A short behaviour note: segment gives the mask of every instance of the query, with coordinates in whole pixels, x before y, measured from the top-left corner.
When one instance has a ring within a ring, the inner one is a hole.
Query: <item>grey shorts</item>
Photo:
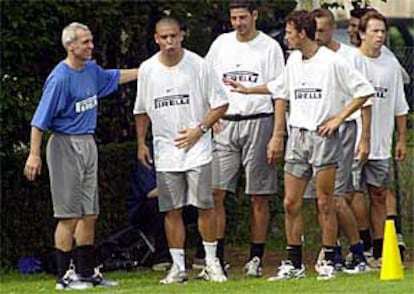
[[[369,160],[362,165],[358,162],[354,161],[353,165],[352,174],[352,185],[353,191],[358,192],[364,192],[366,189],[366,185],[370,185],[376,187],[390,187],[391,181],[389,167],[390,169],[390,164],[388,159],[384,159],[382,160]]]
[[[315,174],[321,170],[332,167],[337,167],[339,162],[342,160],[342,147],[338,131],[328,137],[319,136],[316,131],[309,131],[305,129],[301,129],[292,127],[290,130],[290,135],[286,146],[285,163],[284,171],[296,177],[309,180]]]
[[[276,167],[268,165],[266,152],[268,143],[272,135],[274,121],[272,116],[255,119],[236,121],[221,120],[222,131],[214,135],[213,166],[213,188],[235,192],[241,168],[244,167],[246,179],[245,192],[247,194],[265,195],[277,193],[277,176]]]
[[[47,145],[46,154],[50,180],[54,217],[59,218],[77,218],[86,215],[99,214],[98,191],[98,177],[97,173],[98,169],[98,154],[96,144],[92,135],[71,135],[53,134],[50,138]]]
[[[339,135],[341,139],[342,144],[343,154],[342,160],[338,162],[338,167],[336,171],[334,196],[345,196],[346,193],[353,190],[349,186],[350,182],[352,182],[352,166],[353,162],[356,139],[356,123],[353,119],[353,121],[346,121],[339,129]],[[304,198],[316,198],[316,194],[315,181],[314,176],[309,183],[307,188],[305,192]]]
[[[159,194],[158,198],[159,208],[161,212],[168,211],[190,205],[203,209],[213,208],[214,204],[211,185],[211,163],[183,172],[157,172],[157,183]]]

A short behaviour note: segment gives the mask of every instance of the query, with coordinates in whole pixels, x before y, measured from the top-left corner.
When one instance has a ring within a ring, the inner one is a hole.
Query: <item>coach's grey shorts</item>
[[[311,131],[292,127],[290,130],[290,135],[286,146],[285,163],[284,171],[296,177],[306,179],[311,179],[312,176],[321,170],[332,167],[337,167],[339,162],[342,160],[342,147],[338,131],[329,137],[321,136],[315,131]]]
[[[194,168],[184,172],[157,172],[157,183],[159,194],[158,198],[159,208],[161,212],[168,211],[190,205],[203,209],[212,208],[214,207],[214,202],[212,194],[211,181],[211,165],[209,162],[208,164]]]
[[[66,135],[54,133],[50,138],[48,142],[46,152],[50,180],[52,199],[55,218],[77,218],[86,215],[99,214],[98,193],[97,181],[98,161],[98,154],[96,144],[92,135]]]
[[[222,128],[221,132],[214,134],[213,165],[213,188],[235,192],[241,167],[244,167],[246,178],[245,193],[249,194],[264,195],[276,193],[277,189],[277,176],[276,167],[268,165],[267,160],[267,145],[272,135],[274,121],[272,116],[255,119],[236,121],[221,120]]]
[[[341,139],[343,151],[343,156],[342,160],[338,162],[338,167],[336,171],[334,196],[344,196],[349,190],[349,184],[352,180],[352,166],[353,162],[356,139],[356,123],[353,119],[353,121],[347,121],[340,126],[339,131],[339,135]],[[315,177],[313,176],[305,192],[304,198],[316,198]]]

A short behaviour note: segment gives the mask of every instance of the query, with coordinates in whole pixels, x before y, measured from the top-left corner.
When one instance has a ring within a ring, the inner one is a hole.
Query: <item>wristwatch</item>
[[[199,126],[198,126],[203,134],[205,134],[208,130],[209,128],[203,124],[199,124]]]

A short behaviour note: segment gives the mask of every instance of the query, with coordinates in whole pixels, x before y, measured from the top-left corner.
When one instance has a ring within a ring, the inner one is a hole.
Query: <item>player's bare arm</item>
[[[401,116],[396,116],[396,124],[398,136],[396,145],[395,150],[395,156],[396,160],[401,161],[405,159],[407,153],[406,142],[406,134],[407,118],[406,114]]]
[[[362,126],[362,130],[361,137],[359,143],[357,147],[357,160],[361,162],[367,161],[370,150],[370,146],[371,126],[371,117],[372,113],[371,106],[366,106],[361,109]]]
[[[268,164],[271,165],[275,164],[277,161],[283,158],[284,150],[284,146],[285,124],[286,124],[285,119],[285,114],[287,105],[287,101],[280,99],[276,99],[274,103],[275,107],[275,118],[273,132],[272,136],[267,146],[267,156]]]
[[[228,78],[224,78],[223,80],[224,84],[232,87],[231,91],[233,92],[237,92],[243,94],[271,94],[271,92],[270,92],[265,84],[256,86],[254,87],[246,87],[242,85],[242,84],[238,82]]]
[[[189,128],[183,129],[179,131],[179,135],[175,141],[175,145],[179,148],[191,148],[201,137],[205,132],[205,131],[212,127],[221,117],[223,117],[227,110],[229,104],[225,104],[225,105],[209,110],[204,120],[200,126],[193,128]]]
[[[139,114],[135,116],[135,120],[137,137],[137,158],[146,168],[150,169],[152,168],[151,164],[152,160],[148,146],[146,144],[146,137],[150,121],[150,120],[147,114]]]
[[[353,99],[351,103],[350,103],[337,115],[328,119],[320,125],[318,129],[318,133],[322,136],[329,136],[333,134],[345,120],[345,119],[358,109],[362,107],[362,105],[370,98],[374,96],[370,95],[369,96],[359,97],[355,99]]]

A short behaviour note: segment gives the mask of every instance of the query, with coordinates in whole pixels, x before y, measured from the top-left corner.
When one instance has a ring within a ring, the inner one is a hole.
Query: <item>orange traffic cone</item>
[[[386,220],[384,234],[384,240],[382,254],[382,260],[380,276],[380,280],[399,280],[404,278],[403,268],[400,254],[397,240],[397,236],[395,227],[394,220]]]

